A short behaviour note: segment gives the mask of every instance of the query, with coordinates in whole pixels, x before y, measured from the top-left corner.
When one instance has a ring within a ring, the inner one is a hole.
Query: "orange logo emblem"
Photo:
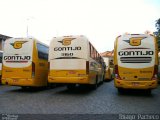
[[[77,39],[75,38],[65,38],[61,41],[57,41],[63,44],[62,45],[66,46],[70,45],[72,40]]]
[[[147,37],[133,37],[128,40],[123,40],[128,43],[132,46],[137,46],[141,45],[141,41]]]
[[[22,44],[26,43],[28,41],[16,41],[13,43],[10,44],[16,49],[18,49],[22,48]]]

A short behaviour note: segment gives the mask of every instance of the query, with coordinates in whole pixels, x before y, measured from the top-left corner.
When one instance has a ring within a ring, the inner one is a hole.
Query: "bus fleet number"
[[[73,53],[61,53],[62,56],[73,56]]]

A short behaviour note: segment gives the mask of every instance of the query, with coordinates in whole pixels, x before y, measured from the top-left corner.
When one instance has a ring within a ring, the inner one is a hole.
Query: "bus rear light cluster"
[[[155,65],[154,68],[153,77],[152,75],[152,80],[157,80],[158,69],[158,65]]]
[[[48,70],[50,70],[50,62],[48,62]]]
[[[118,65],[115,65],[115,78],[121,80],[121,78],[119,74],[118,67]]]
[[[86,74],[89,74],[89,61],[86,61]]]
[[[35,77],[35,64],[36,63],[32,62],[32,77]]]
[[[50,62],[48,62],[48,75],[50,75]]]

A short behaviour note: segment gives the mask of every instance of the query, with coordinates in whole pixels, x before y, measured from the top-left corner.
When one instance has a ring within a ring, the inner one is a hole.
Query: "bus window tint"
[[[39,43],[37,43],[38,53],[38,57],[39,59],[43,59],[48,60],[48,47],[45,46]]]
[[[0,63],[2,63],[2,61],[3,53],[0,53]]]

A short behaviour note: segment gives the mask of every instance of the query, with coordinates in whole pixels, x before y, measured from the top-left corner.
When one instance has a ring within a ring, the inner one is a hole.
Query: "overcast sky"
[[[160,16],[160,0],[0,0],[0,34],[2,34],[14,37],[27,37],[27,25],[28,27],[28,32],[29,36],[32,36],[47,44],[49,44],[52,37],[67,35],[85,35],[91,42],[99,52],[103,52],[109,50],[113,50],[114,45],[114,41],[116,37],[126,32],[131,33],[143,33],[147,30],[153,32],[156,30],[155,26],[155,22]]]

